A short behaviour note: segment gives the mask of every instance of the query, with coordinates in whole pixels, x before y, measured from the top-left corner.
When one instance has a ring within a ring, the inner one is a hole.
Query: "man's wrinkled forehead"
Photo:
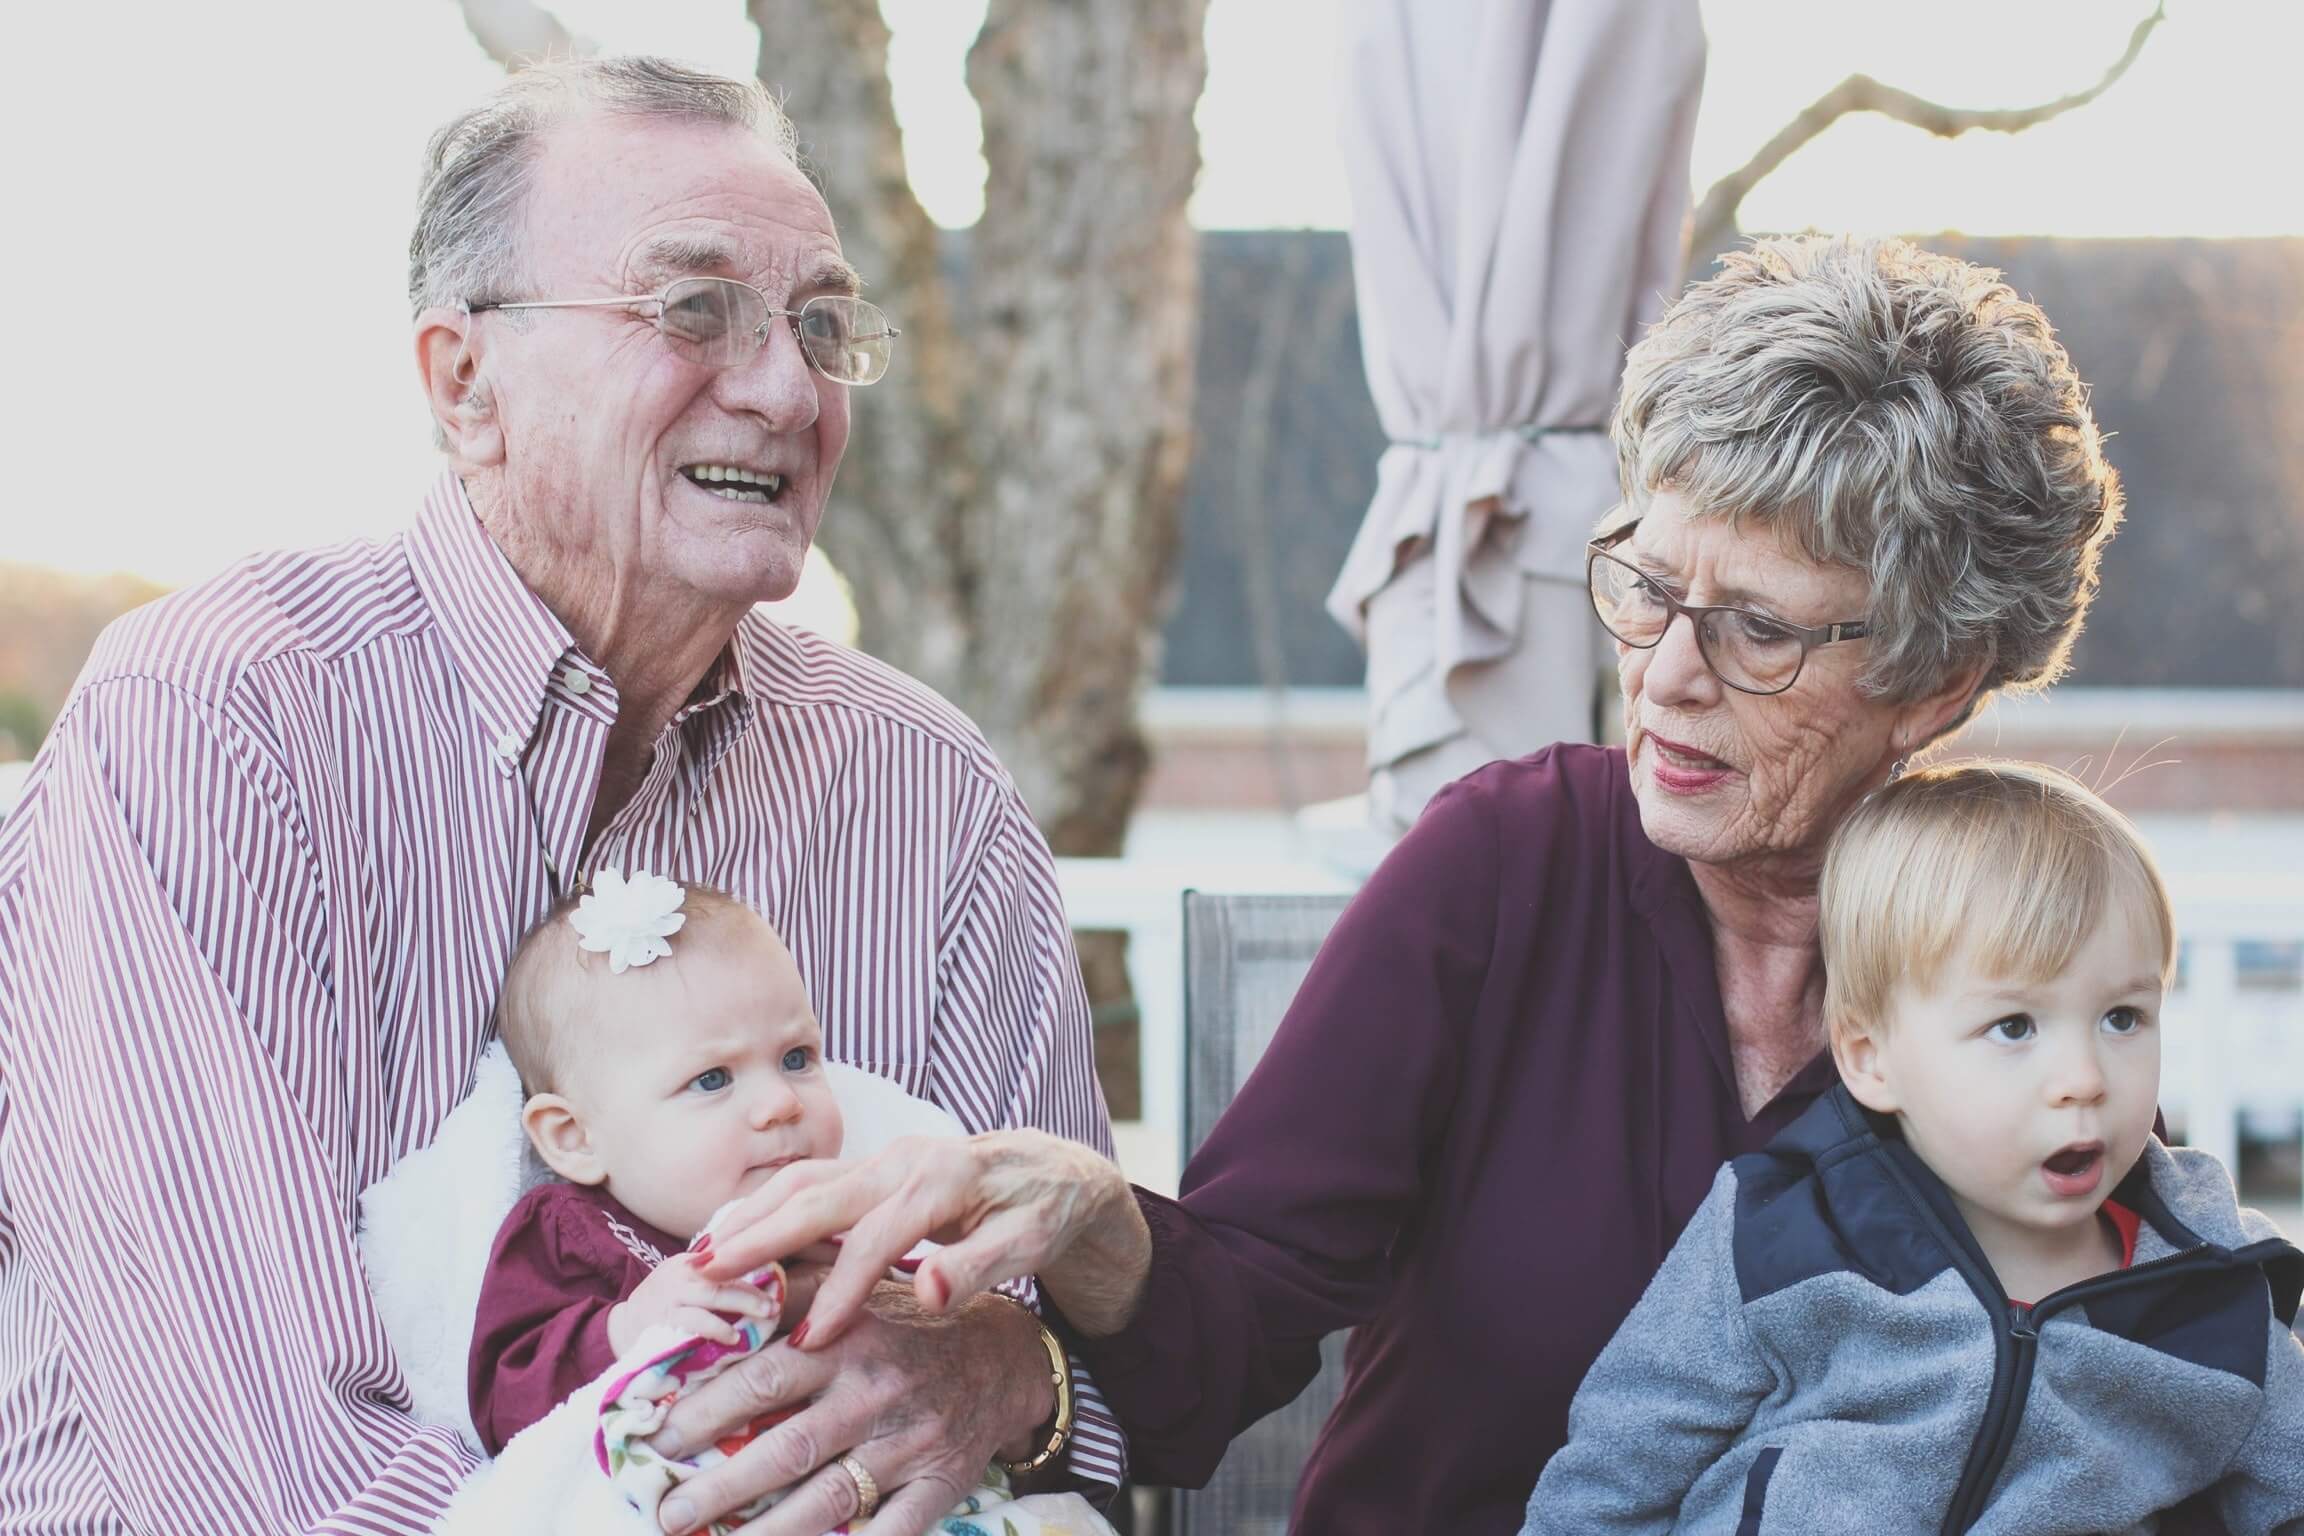
[[[627,269],[634,280],[650,289],[687,276],[727,277],[764,287],[774,296],[777,290],[761,280],[765,277],[778,277],[794,298],[824,293],[859,295],[862,278],[838,252],[803,254],[796,260],[779,260],[779,252],[753,252],[742,242],[717,233],[699,230],[666,232],[649,236],[631,253]]]
[[[687,119],[594,113],[571,118],[549,130],[538,156],[526,208],[528,240],[539,268],[573,265],[601,278],[669,280],[688,275],[726,276],[753,283],[771,292],[823,283],[836,292],[857,280],[842,255],[829,211],[811,183],[774,145],[739,126]]]

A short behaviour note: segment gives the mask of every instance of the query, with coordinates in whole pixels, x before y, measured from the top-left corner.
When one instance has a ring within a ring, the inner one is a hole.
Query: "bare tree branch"
[[[531,0],[459,0],[467,27],[487,55],[510,72],[542,58],[589,54],[596,50],[591,42],[572,33],[551,11]]]
[[[1847,77],[1794,118],[1744,165],[1715,182],[1692,217],[1691,262],[1709,258],[1735,240],[1740,203],[1753,187],[1842,116],[1861,111],[1875,112],[1944,138],[1955,138],[1974,129],[2014,134],[2093,102],[2128,71],[2166,14],[2164,0],[2133,29],[2125,51],[2092,87],[2027,108],[1957,109],[1933,102],[1860,73]]]

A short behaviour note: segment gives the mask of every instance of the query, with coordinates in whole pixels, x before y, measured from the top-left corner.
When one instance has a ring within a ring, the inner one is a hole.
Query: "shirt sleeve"
[[[474,1424],[489,1455],[499,1455],[507,1442],[607,1371],[616,1359],[608,1332],[608,1314],[623,1297],[628,1266],[602,1260],[572,1227],[587,1214],[546,1189],[518,1205],[495,1242],[481,1288],[469,1365],[470,1404]]]
[[[1498,841],[1492,797],[1462,784],[1442,792],[1340,917],[1261,1060],[1183,1174],[1180,1201],[1137,1192],[1153,1237],[1153,1262],[1140,1312],[1124,1332],[1079,1344],[1128,1433],[1135,1475],[1145,1483],[1203,1486],[1238,1432],[1298,1394],[1318,1371],[1321,1338],[1375,1317],[1387,1297],[1391,1248],[1420,1205],[1423,1168],[1441,1143],[1462,1070],[1464,1029],[1477,1014],[1497,930]]]
[[[367,1055],[367,1021],[340,1018],[331,999],[328,895],[264,721],[168,682],[131,676],[89,684],[56,727],[0,851],[0,1077],[7,1085],[0,1172],[17,1247],[0,1265],[32,1276],[70,1377],[83,1432],[121,1524],[144,1530],[425,1532],[473,1464],[455,1435],[412,1422],[393,1353],[369,1298],[354,1244],[353,1127],[343,1113],[347,1072]]]
[[[970,1129],[1034,1127],[1087,1144],[1109,1158],[1113,1152],[1107,1108],[1096,1073],[1090,1012],[1049,848],[1013,789],[1003,789],[958,905],[958,920],[941,957],[940,1014],[935,1032],[936,1094]],[[1127,1473],[1126,1441],[1085,1359],[1069,1350],[1075,1393],[1074,1429],[1063,1463],[1075,1478],[1116,1487]],[[1042,1310],[1037,1288],[1028,1281],[1002,1288],[1036,1310]]]
[[[1593,1365],[1570,1405],[1568,1442],[1547,1464],[1532,1495],[1522,1536],[1660,1536],[1673,1530],[1684,1497],[1745,1431],[1776,1379],[1745,1323],[1733,1252],[1736,1182],[1732,1166],[1722,1168],[1709,1195],[1638,1303]]]

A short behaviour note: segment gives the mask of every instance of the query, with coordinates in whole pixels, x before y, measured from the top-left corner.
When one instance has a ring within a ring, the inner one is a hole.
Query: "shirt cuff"
[[[1067,1346],[1066,1355],[1073,1379],[1074,1409],[1073,1428],[1065,1450],[1057,1463],[1080,1481],[1117,1489],[1125,1480],[1128,1459],[1126,1436],[1079,1352]],[[1048,1314],[1034,1279],[1026,1277],[995,1288],[1045,1319]]]

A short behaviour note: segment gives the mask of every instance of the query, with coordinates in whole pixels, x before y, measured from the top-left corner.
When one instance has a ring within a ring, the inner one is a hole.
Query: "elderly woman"
[[[1125,1187],[1112,1167],[1051,1137],[1004,1131],[945,1148],[903,1148],[855,1170],[793,1169],[753,1198],[756,1218],[715,1247],[723,1271],[852,1227],[841,1266],[816,1296],[809,1345],[839,1335],[875,1268],[924,1234],[955,1240],[915,1281],[929,1309],[1011,1274],[1037,1271],[1128,1431],[1139,1481],[1203,1482],[1236,1433],[1304,1387],[1325,1333],[1354,1327],[1345,1393],[1304,1471],[1296,1530],[1513,1532],[1541,1467],[1562,1442],[1570,1396],[1730,1157],[1761,1147],[1830,1083],[1815,916],[1820,850],[1849,809],[1998,690],[2043,686],[2063,668],[2121,504],[2078,378],[2042,313],[1989,272],[1897,242],[1809,239],[1763,242],[1687,292],[1630,356],[1615,425],[1627,504],[1590,547],[1591,598],[1619,647],[1626,747],[1561,746],[1475,772],[1438,797],[1338,923],[1263,1061],[1186,1172],[1178,1201]]]

